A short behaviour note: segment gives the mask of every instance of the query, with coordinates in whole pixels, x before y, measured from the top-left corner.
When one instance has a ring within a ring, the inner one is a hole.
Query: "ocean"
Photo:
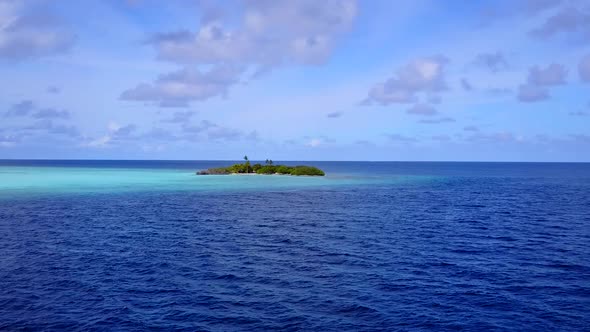
[[[195,170],[230,164],[222,161],[36,161],[0,160],[0,330],[107,330],[130,331],[161,330],[212,331],[371,331],[490,330],[537,331],[544,330],[577,331],[590,330],[590,163],[330,162],[285,162],[315,165],[326,171],[327,177],[253,176],[195,176]]]

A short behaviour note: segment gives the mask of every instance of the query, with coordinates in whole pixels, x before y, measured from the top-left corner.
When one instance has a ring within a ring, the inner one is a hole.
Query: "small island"
[[[197,175],[218,175],[241,174],[250,174],[271,175],[275,174],[282,175],[305,176],[324,176],[326,173],[317,167],[301,165],[297,166],[275,165],[272,160],[268,159],[265,161],[265,165],[258,163],[251,165],[251,164],[247,156],[244,156],[245,163],[236,164],[226,167],[211,168],[196,172]]]

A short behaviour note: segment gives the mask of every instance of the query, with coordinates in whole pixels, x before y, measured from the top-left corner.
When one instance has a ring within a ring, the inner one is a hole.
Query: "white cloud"
[[[447,58],[439,55],[423,58],[419,58],[412,61],[399,69],[394,76],[384,82],[377,84],[370,89],[368,95],[363,104],[368,104],[377,103],[381,105],[388,105],[392,103],[408,103],[417,102],[417,93],[437,93],[448,89],[445,77],[445,67],[448,62]]]
[[[226,96],[228,92],[228,88],[237,83],[242,72],[240,68],[228,66],[217,66],[206,72],[202,72],[199,70],[191,68],[185,68],[165,75],[161,75],[153,84],[147,83],[142,83],[131,89],[125,91],[121,94],[120,98],[124,100],[147,101],[157,102],[162,107],[186,107],[191,101],[204,100],[217,96]]]
[[[568,71],[563,65],[553,63],[544,68],[544,69],[538,66],[534,66],[530,69],[528,79],[528,83],[539,86],[546,86],[561,85],[566,83],[566,79]]]
[[[15,60],[51,55],[64,52],[70,49],[74,43],[75,37],[58,18],[51,15],[45,12],[39,12],[31,11],[30,8],[23,8],[29,3],[7,0],[0,0],[0,58]]]
[[[323,141],[321,139],[317,138],[312,138],[314,139],[310,139],[306,146],[311,147],[317,147],[323,144]]]
[[[504,54],[498,51],[494,53],[481,53],[477,55],[474,61],[474,64],[484,67],[488,69],[492,72],[497,72],[508,69],[509,66]]]
[[[226,96],[230,87],[236,84],[248,73],[256,77],[278,66],[291,64],[314,65],[323,63],[330,57],[339,37],[351,27],[357,15],[357,0],[294,0],[284,1],[250,0],[240,2],[240,6],[232,6],[232,12],[238,16],[226,17],[219,8],[203,6],[204,13],[195,32],[186,30],[156,34],[148,41],[156,50],[158,59],[184,65],[184,69],[159,77],[153,84],[143,83],[124,92],[120,97],[125,100],[156,101],[160,107],[187,107],[192,102],[205,100],[217,96]],[[208,68],[207,72],[202,72],[203,68]]]
[[[531,31],[531,35],[542,38],[548,38],[561,33],[571,33],[580,32],[586,35],[583,37],[589,40],[590,38],[590,12],[585,8],[580,8],[572,6],[568,6],[560,9],[558,12],[548,17],[546,21],[539,27]]]
[[[221,64],[232,63],[254,65],[262,67],[273,66],[292,62],[296,63],[313,64],[325,61],[331,53],[338,36],[350,28],[357,14],[356,0],[297,0],[281,1],[252,0],[241,3],[243,9],[237,19],[237,24],[219,14],[202,22],[196,32],[182,31],[155,35],[150,42],[156,47],[159,59],[180,63],[213,64]]]
[[[106,135],[99,138],[92,140],[89,142],[85,144],[85,146],[92,147],[103,147],[107,145],[111,140],[111,137],[108,135]]]
[[[20,117],[28,115],[35,107],[35,105],[32,100],[24,100],[22,101],[17,103],[11,106],[8,111],[4,113],[4,117]]]
[[[106,147],[117,140],[121,140],[125,139],[132,138],[132,134],[136,131],[137,127],[132,124],[130,124],[123,126],[114,121],[110,121],[107,126],[107,133],[100,137],[91,140],[83,145],[90,147]]]
[[[549,86],[565,85],[568,72],[566,68],[562,65],[553,63],[544,68],[535,65],[529,69],[529,74],[526,83],[520,85],[518,90],[517,99],[522,102],[536,102],[548,99],[550,98]]]

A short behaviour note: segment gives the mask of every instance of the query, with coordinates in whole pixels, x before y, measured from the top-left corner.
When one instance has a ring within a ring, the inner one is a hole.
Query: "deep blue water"
[[[0,199],[0,330],[209,330],[213,331],[260,330],[374,331],[379,330],[544,330],[575,331],[590,330],[590,164],[494,163],[393,163],[313,162],[327,171],[328,177],[322,185],[296,186],[291,182],[267,188],[268,180],[261,181],[258,187],[224,184],[220,191],[158,189],[75,191],[53,195],[37,191]],[[0,161],[0,168],[33,167],[43,173],[46,167],[169,170],[185,172],[220,164],[216,162],[63,161]],[[229,176],[220,181],[243,181]]]

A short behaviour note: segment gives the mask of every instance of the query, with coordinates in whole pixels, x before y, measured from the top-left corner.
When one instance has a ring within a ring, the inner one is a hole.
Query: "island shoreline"
[[[325,172],[322,170],[314,166],[302,165],[293,166],[281,165],[275,165],[272,160],[268,159],[265,161],[265,165],[258,163],[252,165],[247,156],[244,156],[244,163],[223,167],[210,168],[197,171],[195,175],[279,175],[302,176],[325,176]]]

